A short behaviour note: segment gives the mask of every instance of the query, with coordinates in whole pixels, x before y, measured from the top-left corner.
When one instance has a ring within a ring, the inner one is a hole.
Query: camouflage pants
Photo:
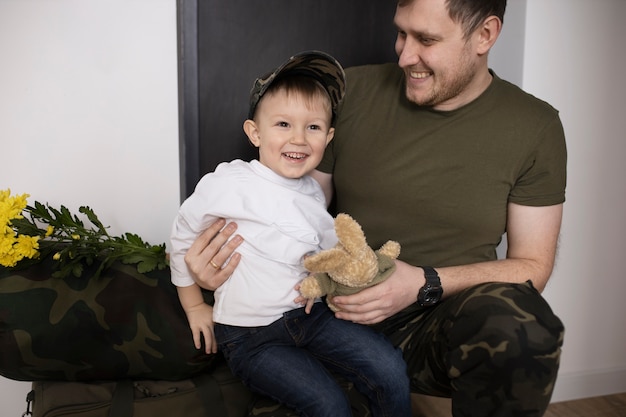
[[[394,344],[402,348],[411,379],[412,391],[421,393],[452,398],[452,412],[455,417],[492,416],[521,417],[542,416],[549,403],[556,379],[564,331],[561,321],[555,316],[546,302],[530,283],[520,284],[488,283],[469,288],[434,307],[422,309],[414,305],[375,327],[388,335]],[[292,416],[296,414],[260,398],[252,408],[251,416]],[[348,393],[353,401],[354,415],[368,416],[367,404],[349,388]]]

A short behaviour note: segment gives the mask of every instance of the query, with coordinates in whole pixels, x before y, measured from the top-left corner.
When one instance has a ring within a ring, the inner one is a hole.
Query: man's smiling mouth
[[[411,78],[418,79],[423,79],[428,77],[432,75],[432,72],[428,71],[409,71],[409,74]]]

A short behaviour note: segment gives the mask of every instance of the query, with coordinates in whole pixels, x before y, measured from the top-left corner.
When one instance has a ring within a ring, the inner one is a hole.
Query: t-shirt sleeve
[[[557,112],[554,117],[548,122],[543,130],[539,132],[539,139],[536,147],[525,162],[524,169],[510,193],[509,202],[529,206],[545,206],[562,204],[565,200],[567,152],[563,127]]]

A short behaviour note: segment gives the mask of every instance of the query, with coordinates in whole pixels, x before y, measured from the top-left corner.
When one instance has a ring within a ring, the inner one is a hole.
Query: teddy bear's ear
[[[346,252],[338,248],[331,248],[310,256],[309,256],[304,259],[304,267],[311,272],[332,272],[345,262],[348,257]]]
[[[360,252],[363,248],[367,247],[366,239],[361,227],[352,217],[344,213],[337,214],[335,221],[335,228],[338,239],[344,247],[350,254],[354,255]]]
[[[383,255],[387,256],[392,259],[397,259],[400,253],[401,249],[400,245],[397,241],[388,240],[377,252]]]

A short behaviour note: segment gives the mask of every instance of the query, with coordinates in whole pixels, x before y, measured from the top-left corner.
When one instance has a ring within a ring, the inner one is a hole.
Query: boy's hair
[[[321,102],[324,108],[328,113],[332,124],[333,120],[333,114],[330,96],[324,86],[314,78],[306,76],[294,74],[287,74],[283,76],[277,77],[265,91],[263,95],[260,99],[255,109],[255,113],[258,106],[266,96],[270,96],[280,91],[284,91],[288,96],[293,95],[298,95],[305,100],[305,105],[309,108],[318,103]]]
[[[450,17],[455,22],[460,23],[463,28],[465,38],[468,39],[474,31],[478,29],[489,16],[497,16],[503,23],[507,0],[444,0]],[[398,6],[404,6],[409,4],[414,0],[398,0]]]
[[[273,85],[277,81],[285,77],[295,77],[295,76],[307,78],[317,82],[325,91],[330,100],[333,124],[336,117],[338,108],[345,94],[345,74],[341,65],[335,58],[321,51],[305,51],[292,56],[286,61],[271,72],[255,80],[250,93],[250,102],[248,118],[253,119],[258,103],[263,96]]]

